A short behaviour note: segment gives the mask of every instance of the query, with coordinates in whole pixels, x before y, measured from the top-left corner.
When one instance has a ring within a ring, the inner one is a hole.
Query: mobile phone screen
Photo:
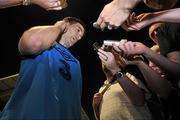
[[[97,52],[100,47],[100,46],[98,42],[94,42],[96,43],[92,43],[94,44],[92,45],[93,49]]]

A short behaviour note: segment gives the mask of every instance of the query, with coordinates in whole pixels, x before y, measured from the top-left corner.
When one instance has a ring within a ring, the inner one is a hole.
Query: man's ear
[[[70,25],[69,22],[65,21],[65,26],[64,33],[66,33]]]

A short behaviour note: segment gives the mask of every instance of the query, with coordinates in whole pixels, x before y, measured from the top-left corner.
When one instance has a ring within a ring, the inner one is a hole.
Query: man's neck
[[[59,43],[64,46],[64,47],[69,48],[69,45],[65,42],[63,41],[65,40],[60,40]]]

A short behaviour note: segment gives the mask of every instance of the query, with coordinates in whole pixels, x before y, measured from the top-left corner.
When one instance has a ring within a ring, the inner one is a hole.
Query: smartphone
[[[103,42],[104,46],[112,46],[112,44],[114,44],[118,46],[119,45],[119,41],[113,40],[104,40]]]
[[[100,49],[100,46],[98,42],[95,42],[95,44],[94,42],[92,46],[95,51],[98,52],[98,49]]]

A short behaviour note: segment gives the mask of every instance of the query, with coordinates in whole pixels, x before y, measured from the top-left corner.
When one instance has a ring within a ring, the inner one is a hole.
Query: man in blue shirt
[[[60,21],[56,22],[54,25],[46,26],[40,26],[34,27],[24,32],[20,40],[19,45],[19,50],[22,56],[21,67],[18,80],[14,91],[10,99],[5,107],[1,118],[2,120],[15,119],[22,119],[26,120],[31,119],[59,119],[72,119],[74,120],[81,119],[81,94],[82,84],[81,71],[79,62],[70,52],[67,48],[72,46],[81,39],[84,34],[85,30],[82,22],[76,18],[71,17],[67,17]]]

